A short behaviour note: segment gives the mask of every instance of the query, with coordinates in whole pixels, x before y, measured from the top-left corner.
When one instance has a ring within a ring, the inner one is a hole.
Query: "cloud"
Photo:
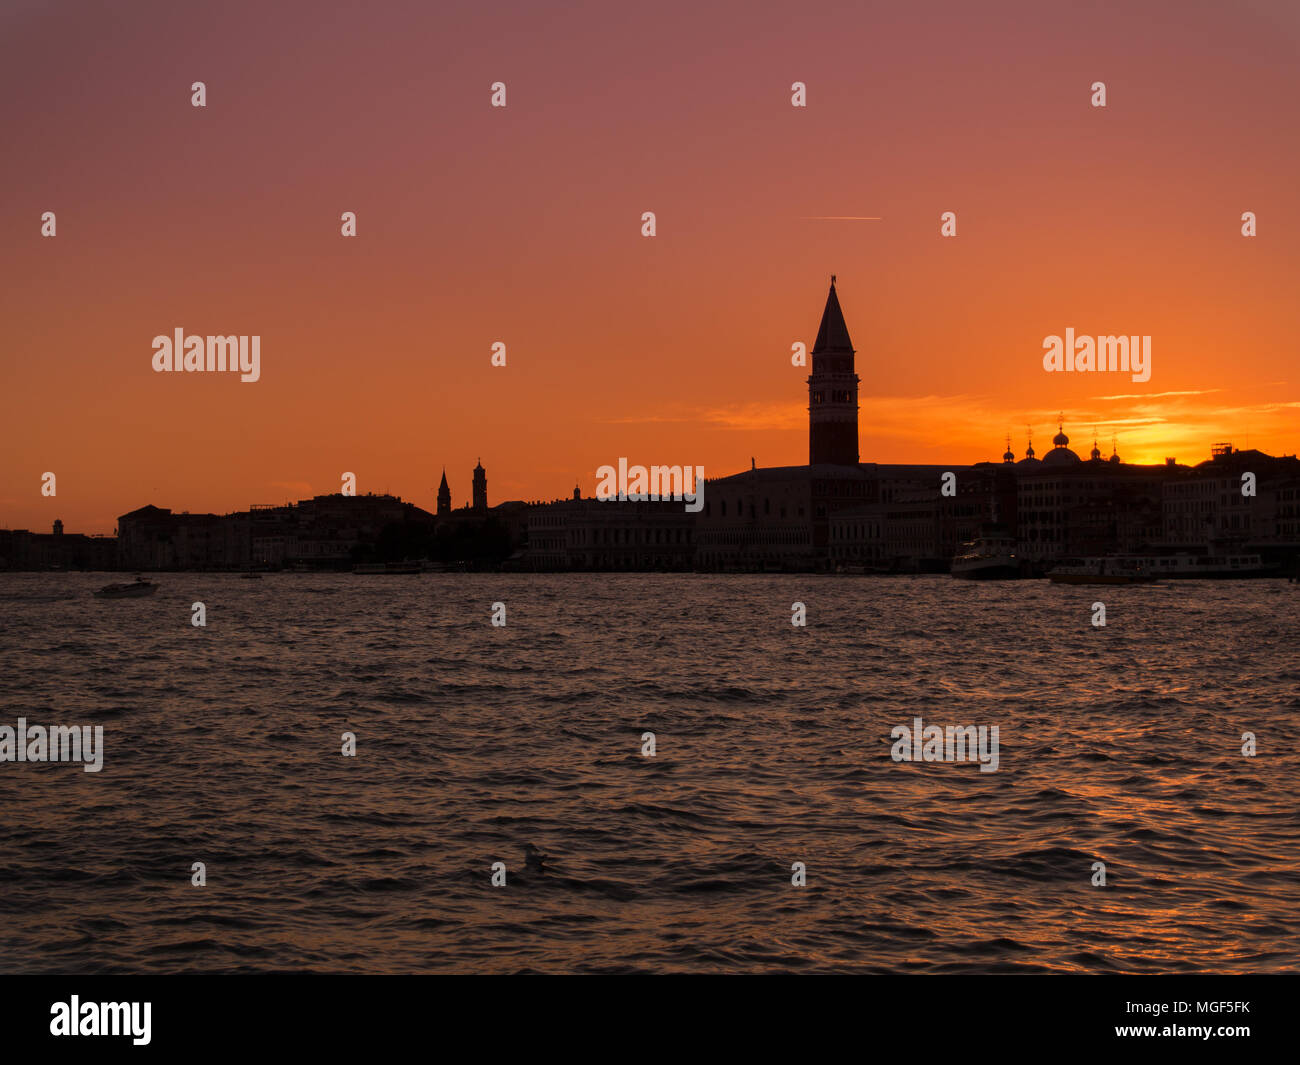
[[[1157,393],[1105,395],[1092,397],[1096,399],[1109,401],[1141,399],[1203,395],[1216,393],[1222,391],[1221,389],[1172,391]]]

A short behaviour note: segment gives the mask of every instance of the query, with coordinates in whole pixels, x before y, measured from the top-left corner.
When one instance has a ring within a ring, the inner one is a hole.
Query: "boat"
[[[1108,585],[1152,583],[1159,579],[1146,567],[1144,559],[1121,557],[1089,557],[1063,560],[1047,574],[1051,583],[1074,584],[1101,584]]]
[[[976,540],[961,545],[961,550],[952,560],[950,573],[953,577],[978,580],[989,579],[1014,579],[1020,576],[1020,560],[1016,553],[1016,539],[1002,532],[988,529]]]
[[[388,563],[362,563],[355,566],[352,571],[355,574],[367,574],[371,575],[384,574],[390,575],[397,574],[419,574],[421,570],[421,562],[390,562]]]
[[[1259,554],[1215,554],[1195,555],[1187,553],[1178,553],[1173,555],[1153,556],[1119,556],[1140,562],[1152,573],[1162,579],[1239,579],[1280,576],[1281,566],[1266,564]]]
[[[93,594],[98,598],[137,598],[152,595],[157,589],[159,585],[138,576],[134,582],[108,584]]]

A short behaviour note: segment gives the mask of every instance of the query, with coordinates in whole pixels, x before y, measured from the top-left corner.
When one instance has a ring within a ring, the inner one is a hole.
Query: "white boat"
[[[1051,583],[1076,584],[1104,584],[1108,585],[1150,583],[1158,579],[1145,564],[1146,559],[1121,557],[1092,557],[1063,560],[1047,574]]]
[[[352,571],[355,574],[366,574],[370,575],[417,574],[421,573],[421,562],[394,562],[380,563],[362,563],[355,565]]]
[[[1120,556],[1140,562],[1153,574],[1162,579],[1240,579],[1280,575],[1280,567],[1266,564],[1258,554],[1217,554],[1195,555],[1187,553],[1178,553],[1173,555],[1155,556]]]
[[[1020,561],[1016,552],[1016,539],[1005,534],[988,532],[971,542],[962,545],[960,552],[952,559],[951,576],[964,579],[1012,579],[1020,577]]]
[[[109,584],[94,593],[94,597],[105,598],[133,598],[144,597],[152,594],[157,590],[158,585],[138,576],[134,582]]]

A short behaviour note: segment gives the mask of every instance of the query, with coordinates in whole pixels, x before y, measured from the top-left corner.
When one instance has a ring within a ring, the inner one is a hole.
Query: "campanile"
[[[835,287],[835,276],[832,275],[830,289],[811,356],[811,373],[807,380],[809,389],[809,464],[857,465],[859,461],[858,444],[858,392],[859,378],[854,369],[854,353]]]

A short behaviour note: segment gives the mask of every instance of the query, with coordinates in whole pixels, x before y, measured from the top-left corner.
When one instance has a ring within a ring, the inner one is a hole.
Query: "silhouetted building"
[[[727,477],[705,481],[703,510],[697,515],[696,560],[699,568],[723,570],[801,570],[814,568],[817,559],[825,554],[830,512],[865,503],[871,498],[870,477],[859,467],[823,465],[757,468]]]
[[[444,468],[442,475],[441,482],[437,494],[437,507],[436,512],[439,517],[444,517],[450,514],[451,510],[451,495]]]
[[[249,555],[247,526],[230,515],[174,513],[169,509],[147,505],[118,518],[118,555],[121,568],[129,570],[200,569],[239,568],[247,564]]]
[[[486,513],[488,508],[487,485],[486,474],[480,459],[473,472],[472,493],[472,504],[473,510],[481,514]]]
[[[851,465],[858,464],[858,376],[855,372],[854,352],[835,288],[835,277],[832,275],[831,285],[815,342],[811,354],[811,371],[807,381],[809,393],[809,465]]]
[[[538,570],[690,570],[694,558],[694,515],[686,511],[682,501],[657,500],[650,501],[582,499],[576,489],[574,498],[529,507],[527,513],[527,547],[520,557],[520,568]]]
[[[0,530],[0,570],[90,570],[99,571],[116,569],[117,541],[113,536],[74,534],[65,533],[63,521],[55,519],[51,533],[34,533],[27,530]]]
[[[127,570],[162,570],[171,569],[224,570],[254,568],[348,569],[360,551],[378,544],[383,535],[397,529],[432,534],[434,516],[395,496],[333,494],[281,505],[252,505],[248,511],[223,515],[180,513],[149,505],[119,517],[118,564]]]

